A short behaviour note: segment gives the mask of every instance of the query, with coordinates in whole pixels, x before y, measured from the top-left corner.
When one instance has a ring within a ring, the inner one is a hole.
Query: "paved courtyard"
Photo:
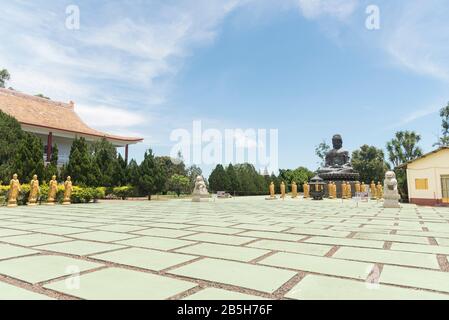
[[[193,203],[185,200],[149,202],[108,202],[88,205],[21,207],[13,209],[0,208],[0,299],[449,299],[449,208],[418,207],[405,204],[402,209],[384,209],[376,201],[358,204],[352,201],[330,200],[319,202],[308,200],[265,201],[263,196],[222,200],[206,203]]]

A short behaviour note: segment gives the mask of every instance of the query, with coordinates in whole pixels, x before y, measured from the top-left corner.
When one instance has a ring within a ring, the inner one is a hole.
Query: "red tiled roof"
[[[74,103],[63,103],[25,94],[12,90],[0,88],[0,110],[16,118],[21,124],[57,130],[96,137],[103,137],[124,142],[135,143],[140,142],[144,139],[136,137],[127,137],[112,135],[93,129],[86,125],[79,117],[74,110]]]

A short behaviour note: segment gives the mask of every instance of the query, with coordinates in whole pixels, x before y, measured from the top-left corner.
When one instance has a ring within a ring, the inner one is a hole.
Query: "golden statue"
[[[364,182],[362,182],[361,187],[361,191],[362,193],[366,193],[367,191],[367,187]]]
[[[347,197],[348,199],[352,199],[352,187],[350,183],[349,182],[345,183],[347,184],[346,189],[347,193]]]
[[[71,196],[73,188],[70,175],[69,177],[68,175],[66,182],[64,184],[64,194],[63,205],[70,205],[71,203]]]
[[[333,182],[333,189],[332,187],[333,193],[333,197],[334,199],[338,199],[337,192],[337,186],[335,182]]]
[[[17,200],[20,190],[21,192],[21,187],[20,183],[18,179],[18,175],[16,174],[14,174],[12,179],[10,182],[10,186],[8,198],[8,207],[17,207]]]
[[[282,180],[280,187],[281,194],[281,198],[284,200],[285,199],[286,187],[284,182]]]
[[[356,181],[355,186],[355,191],[356,193],[360,193],[361,191],[361,186],[359,181]]]
[[[329,199],[333,199],[333,190],[332,192],[333,187],[333,183],[330,181],[327,186],[328,190],[328,195]]]
[[[295,181],[292,181],[292,197],[293,199],[297,198],[297,185]]]
[[[30,206],[34,206],[38,203],[37,202],[40,192],[40,190],[39,183],[37,175],[34,175],[30,183],[30,192],[28,201],[28,205]]]
[[[49,188],[47,202],[48,205],[54,205],[56,200],[55,200],[57,192],[58,185],[55,174],[54,176],[53,174],[52,179],[49,184]]]
[[[347,199],[347,186],[345,181],[343,181],[341,185],[341,189],[342,199]]]
[[[377,199],[379,200],[383,198],[383,187],[380,181],[379,181],[377,185]]]
[[[376,185],[374,181],[372,181],[370,185],[371,198],[372,200],[376,200],[377,198],[377,190]]]
[[[310,187],[307,181],[306,181],[303,186],[304,198],[305,199],[310,198]]]

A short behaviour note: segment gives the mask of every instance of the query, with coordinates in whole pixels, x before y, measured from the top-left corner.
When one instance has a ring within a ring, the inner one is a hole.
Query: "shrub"
[[[95,189],[91,188],[86,188],[75,186],[74,185],[72,193],[71,198],[72,203],[88,203],[92,201],[95,197],[96,193]]]
[[[22,184],[21,186],[21,190],[19,193],[17,201],[18,205],[25,205],[27,204],[30,192],[30,185],[28,184]]]
[[[9,186],[4,186],[0,185],[0,206],[2,206],[6,205],[7,199],[7,194],[9,190]]]
[[[99,187],[95,188],[94,200],[100,199],[104,199],[106,198],[107,188],[105,187]]]
[[[134,187],[130,186],[122,186],[124,187],[119,187],[113,188],[113,193],[112,191],[113,196],[119,198],[123,200],[125,200],[129,197],[131,197],[134,195],[135,191]]]
[[[9,188],[11,187],[7,186],[0,185],[0,196],[7,197],[8,191],[9,193]]]

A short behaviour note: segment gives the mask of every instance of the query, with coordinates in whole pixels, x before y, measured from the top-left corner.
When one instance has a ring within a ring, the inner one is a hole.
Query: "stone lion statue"
[[[385,175],[384,186],[384,190],[395,191],[397,191],[397,181],[395,173],[392,171],[387,171]]]
[[[208,193],[206,185],[202,176],[197,176],[194,189],[194,193],[203,194]]]
[[[194,202],[198,202],[202,200],[200,199],[205,199],[209,198],[209,195],[206,184],[202,176],[197,176],[193,192],[193,196],[192,201]]]
[[[385,175],[384,186],[384,207],[387,208],[400,208],[399,202],[400,196],[398,190],[398,184],[395,173],[392,171],[387,171]]]

